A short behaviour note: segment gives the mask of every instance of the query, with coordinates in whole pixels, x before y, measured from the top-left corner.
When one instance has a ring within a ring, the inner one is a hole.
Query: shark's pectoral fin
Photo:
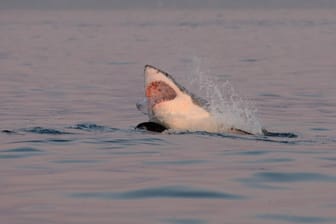
[[[136,127],[136,129],[145,130],[153,132],[158,132],[160,133],[166,130],[167,130],[167,128],[157,123],[153,122],[143,122],[139,124]]]

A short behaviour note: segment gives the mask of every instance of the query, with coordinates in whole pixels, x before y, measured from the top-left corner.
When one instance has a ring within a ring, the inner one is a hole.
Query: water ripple
[[[43,144],[47,143],[45,144],[51,143],[51,144],[55,143],[53,144],[65,143],[69,143],[74,141],[74,139],[68,139],[54,138],[51,138],[47,139],[33,139],[29,140],[15,141],[11,143],[32,143]]]
[[[259,180],[257,181],[270,182],[297,182],[316,181],[323,181],[332,182],[336,181],[336,177],[317,173],[300,172],[296,173],[291,173],[271,172],[259,172],[261,173],[256,173],[253,178]]]
[[[151,161],[145,162],[145,164],[152,165],[186,165],[195,164],[204,163],[207,161],[205,160],[176,160],[172,161]]]
[[[4,150],[0,151],[2,152],[41,152],[41,150],[33,148],[27,147],[21,147],[20,148],[16,148]]]
[[[72,164],[76,163],[74,164],[81,163],[87,164],[91,163],[89,164],[93,163],[97,163],[101,161],[95,160],[83,160],[69,159],[65,159],[63,160],[58,160],[52,161],[55,163],[66,164],[70,163],[68,164]]]
[[[104,140],[100,142],[104,144],[107,143],[111,143],[120,144],[125,146],[136,145],[142,144],[149,145],[160,145],[160,143],[165,142],[165,141],[159,138],[129,138],[125,139],[117,138],[119,139]]]
[[[276,163],[291,162],[295,161],[295,159],[289,158],[269,158],[265,159],[260,159],[253,161],[244,161],[247,163]]]
[[[167,134],[188,135],[198,135],[203,136],[218,137],[222,138],[252,141],[258,141],[276,143],[293,145],[302,144],[314,144],[324,142],[322,143],[333,141],[333,139],[328,139],[320,138],[316,140],[312,140],[296,139],[298,136],[292,133],[275,133],[267,132],[267,136],[243,135],[239,135],[228,133],[211,133],[203,131],[190,132],[190,131],[182,131],[177,132],[171,130],[165,133]],[[104,132],[102,133],[116,132],[133,133],[134,129],[126,129],[124,130],[88,122],[85,122],[70,126],[64,128],[67,129],[78,130],[88,132]],[[0,132],[7,134],[20,134],[20,132],[31,133],[45,135],[58,135],[79,134],[53,128],[47,128],[38,126],[34,127],[15,130],[3,130]],[[116,143],[128,145],[141,144],[150,144],[154,145],[158,144],[157,139],[153,138],[149,138],[149,142],[147,138],[139,139],[133,139],[117,139],[102,141],[102,143]]]
[[[182,187],[168,186],[169,187],[150,188],[128,191],[119,193],[111,192],[90,192],[74,193],[70,195],[71,197],[84,198],[112,199],[126,200],[133,199],[161,198],[179,198],[202,199],[223,199],[232,200],[243,199],[246,197],[239,195],[233,194],[214,191],[195,189],[190,188],[186,187]]]
[[[87,123],[82,123],[74,125],[75,126],[71,126],[68,128],[72,129],[85,131],[92,132],[100,131],[101,132],[112,132],[120,130],[118,129],[109,127],[95,124],[93,123],[85,122]]]
[[[4,159],[21,158],[30,157],[32,156],[39,155],[39,154],[44,151],[35,148],[27,147],[21,147],[17,148],[3,150],[0,150],[0,159]]]
[[[174,131],[169,131],[165,133],[171,134],[190,135],[190,134],[195,135],[215,137],[225,138],[230,139],[237,140],[258,141],[276,143],[293,145],[297,144],[306,143],[311,143],[309,140],[308,142],[301,140],[288,140],[290,139],[297,138],[297,135],[296,135],[292,133],[275,133],[274,135],[266,136],[245,135],[234,134],[228,133],[211,133],[203,131],[193,131],[195,132],[187,131],[178,132]]]
[[[31,128],[21,129],[25,132],[37,134],[42,134],[55,135],[72,134],[72,133],[67,132],[58,130],[56,129],[47,128],[39,127],[33,127]]]
[[[299,172],[295,173],[277,172],[257,172],[259,173],[255,173],[252,177],[239,179],[237,180],[247,185],[250,187],[256,188],[271,189],[287,189],[286,187],[280,186],[282,187],[269,185],[266,183],[283,183],[306,182],[336,182],[336,176],[333,176],[317,173]]]
[[[268,219],[272,220],[283,221],[291,223],[325,223],[330,222],[334,223],[336,220],[336,218],[327,218],[315,216],[300,216],[281,214],[261,214],[263,215],[258,215],[255,217],[262,219]]]
[[[182,219],[173,218],[169,219],[162,220],[163,222],[175,224],[204,224],[207,223],[203,220],[197,219],[184,219],[186,218]]]

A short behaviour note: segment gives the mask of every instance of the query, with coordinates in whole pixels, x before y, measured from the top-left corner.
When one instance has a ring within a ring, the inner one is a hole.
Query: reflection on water
[[[247,11],[241,10],[220,12],[208,10],[192,11],[156,11],[151,13],[140,11],[53,11],[48,12],[26,11],[17,12],[1,11],[0,16],[0,143],[0,216],[2,222],[23,224],[50,223],[152,223],[195,224],[218,223],[335,223],[336,153],[336,112],[334,80],[335,72],[336,18],[333,10]],[[192,63],[195,56],[202,58],[205,64],[199,69],[219,82],[229,80],[239,93],[255,103],[263,127],[272,132],[283,132],[289,135],[271,135],[261,136],[198,132],[181,132],[151,133],[134,129],[135,125],[146,120],[146,116],[138,112],[134,105],[143,95],[143,65],[150,63],[170,72],[179,80],[185,80],[183,74],[194,71]]]

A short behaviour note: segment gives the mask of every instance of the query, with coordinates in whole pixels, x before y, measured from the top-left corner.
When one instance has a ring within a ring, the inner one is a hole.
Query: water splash
[[[208,109],[215,119],[218,125],[219,132],[224,132],[232,127],[246,131],[255,134],[262,134],[262,127],[260,122],[256,115],[257,110],[253,104],[240,96],[229,81],[225,81],[224,83],[219,83],[211,76],[201,70],[201,60],[198,58],[193,59],[191,72],[185,77],[187,89],[192,89],[196,93],[206,99],[209,103]]]
[[[147,98],[143,98],[142,100],[136,103],[136,105],[137,109],[143,113],[144,115],[148,115],[150,111],[148,109],[148,103]]]

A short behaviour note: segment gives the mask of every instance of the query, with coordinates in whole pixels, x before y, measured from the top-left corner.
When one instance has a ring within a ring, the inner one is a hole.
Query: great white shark
[[[145,79],[145,83],[144,87],[145,91],[145,101],[136,105],[138,109],[148,115],[149,121],[138,124],[135,128],[158,132],[162,132],[168,129],[179,131],[204,131],[212,133],[225,132],[237,134],[260,135],[283,137],[296,137],[296,135],[291,133],[278,133],[270,132],[265,129],[261,129],[259,133],[254,133],[231,126],[223,127],[223,124],[219,124],[211,113],[209,103],[204,99],[195,95],[176,82],[172,76],[165,72],[151,65],[146,65],[144,71]]]
[[[137,128],[160,132],[169,129],[180,131],[196,131],[219,132],[219,128],[223,131],[223,126],[219,126],[214,117],[211,113],[209,108],[209,104],[206,100],[195,95],[176,82],[172,76],[165,72],[151,65],[146,65],[144,70],[145,78],[145,95],[146,99],[143,104],[137,104],[138,109],[144,111],[148,114],[149,120],[148,122],[144,122],[137,125]],[[250,134],[246,131],[233,127],[226,127],[224,130],[235,133]]]

